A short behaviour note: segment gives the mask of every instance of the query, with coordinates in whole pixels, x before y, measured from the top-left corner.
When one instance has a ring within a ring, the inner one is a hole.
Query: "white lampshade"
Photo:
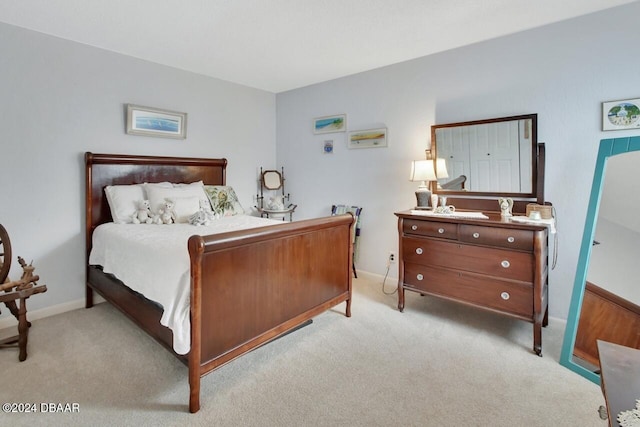
[[[446,166],[446,162],[444,158],[437,158],[436,162],[436,166],[437,178],[439,179],[443,178],[447,178],[449,177]]]
[[[412,163],[410,178],[410,181],[434,181],[437,179],[435,173],[434,164],[432,160],[413,160]]]
[[[429,206],[431,195],[431,193],[428,188],[426,182],[431,181],[437,181],[433,160],[413,160],[410,177],[410,181],[420,181],[421,183],[418,189],[415,193],[417,201],[417,208],[425,208]]]

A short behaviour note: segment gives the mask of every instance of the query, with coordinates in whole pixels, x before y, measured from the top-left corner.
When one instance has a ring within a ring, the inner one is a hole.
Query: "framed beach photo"
[[[181,139],[186,139],[187,113],[178,112],[136,105],[131,104],[127,104],[126,134]]]
[[[337,115],[315,118],[313,121],[313,133],[316,134],[344,132],[346,131],[346,114],[341,114]]]
[[[634,129],[640,128],[640,98],[634,99],[616,101],[602,102],[602,130],[605,131],[613,130]]]
[[[387,128],[380,128],[378,129],[374,129],[349,132],[348,148],[370,148],[387,147]]]

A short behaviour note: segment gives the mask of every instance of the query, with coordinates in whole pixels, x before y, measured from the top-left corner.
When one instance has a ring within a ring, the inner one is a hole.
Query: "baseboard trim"
[[[85,307],[85,299],[83,298],[40,309],[27,311],[27,318],[29,321],[33,321],[53,316]],[[0,318],[0,330],[13,327],[17,327],[18,322],[16,318],[9,314],[9,316]],[[98,295],[94,295],[94,304],[105,302],[103,298]],[[8,310],[3,305],[3,313],[8,312]]]

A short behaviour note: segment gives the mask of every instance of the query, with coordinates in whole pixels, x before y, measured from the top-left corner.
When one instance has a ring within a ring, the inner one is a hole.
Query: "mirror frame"
[[[537,132],[537,114],[527,114],[521,115],[463,122],[431,125],[431,148],[427,152],[427,158],[437,158],[437,143],[436,130],[444,128],[459,127],[510,121],[531,120],[531,157],[532,161],[531,168],[532,173],[531,180],[531,192],[527,193],[485,192],[446,190],[438,189],[436,182],[431,182],[431,190],[437,193],[441,193],[454,198],[471,198],[480,199],[487,196],[500,197],[508,197],[516,199],[535,199],[539,204],[543,204],[544,200],[544,144],[538,143]]]
[[[592,244],[595,234],[597,219],[603,188],[607,161],[609,157],[635,151],[640,151],[640,136],[633,136],[601,140],[597,157],[590,197],[575,278],[560,358],[560,364],[590,380],[596,384],[600,384],[600,376],[587,368],[573,361],[573,349],[575,345],[577,331],[584,294],[589,262],[592,250]]]
[[[275,170],[264,170],[261,177],[262,185],[263,187],[269,190],[277,190],[283,187],[283,180],[282,175],[279,171]],[[279,182],[279,185],[274,187],[274,186],[267,185],[267,174],[276,174],[278,178]]]

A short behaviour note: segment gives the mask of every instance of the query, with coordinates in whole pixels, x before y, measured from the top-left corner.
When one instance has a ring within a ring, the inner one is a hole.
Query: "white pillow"
[[[202,180],[200,181],[189,183],[175,183],[171,185],[174,187],[180,188],[189,187],[204,187],[204,184]]]
[[[105,189],[106,196],[114,223],[131,223],[139,202],[145,199],[145,197],[142,185],[136,184],[131,185],[122,185],[106,186]]]
[[[175,223],[188,223],[191,216],[195,213],[199,211],[200,205],[200,199],[197,197],[182,197],[180,198],[173,198],[174,204],[175,202],[174,209],[176,217]]]
[[[146,182],[142,185],[144,185],[145,192],[146,192],[148,188],[154,187],[163,188],[172,188],[173,186],[173,184],[169,182],[152,183],[148,183]]]
[[[157,213],[164,207],[165,199],[171,199],[175,204],[174,208],[177,217],[182,219],[175,222],[188,222],[188,218],[199,210],[199,205],[201,199],[208,203],[208,198],[202,186],[195,186],[189,186],[166,188],[158,186],[146,186],[147,196],[150,203],[152,213]]]

